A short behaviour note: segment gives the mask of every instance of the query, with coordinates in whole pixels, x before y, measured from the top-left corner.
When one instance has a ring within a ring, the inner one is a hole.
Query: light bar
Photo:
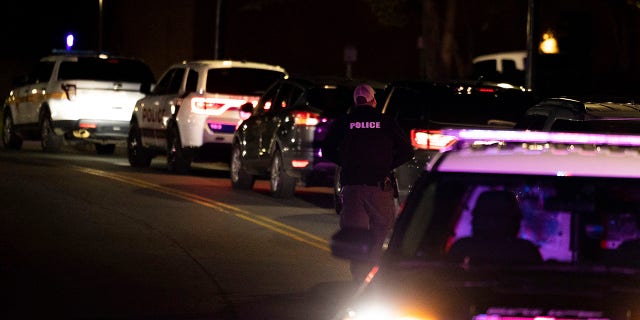
[[[454,136],[461,140],[490,140],[506,142],[525,142],[548,143],[583,144],[610,145],[636,146],[640,146],[640,135],[605,134],[591,133],[550,132],[534,131],[502,130],[486,130],[464,129],[443,129],[443,134]]]

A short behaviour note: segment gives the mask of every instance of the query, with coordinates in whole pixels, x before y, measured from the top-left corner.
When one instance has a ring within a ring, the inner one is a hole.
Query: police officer
[[[408,138],[396,122],[376,109],[375,90],[368,84],[361,84],[354,89],[354,105],[348,113],[334,122],[329,129],[323,145],[323,152],[326,157],[340,166],[343,204],[340,214],[340,228],[362,228],[371,230],[375,240],[375,255],[379,254],[386,237],[392,227],[396,214],[394,198],[394,190],[390,177],[392,170],[411,159],[414,153]],[[371,266],[351,261],[351,273],[355,281],[363,279]]]

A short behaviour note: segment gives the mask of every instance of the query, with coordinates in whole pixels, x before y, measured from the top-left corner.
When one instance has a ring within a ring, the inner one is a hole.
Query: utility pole
[[[214,59],[217,59],[216,60],[220,58],[220,36],[221,14],[222,0],[217,0],[216,3],[215,29],[215,34],[214,55]]]
[[[100,53],[103,49],[103,0],[98,0],[99,2],[99,17],[98,36],[98,50]]]
[[[537,49],[535,36],[537,33],[537,9],[536,0],[528,0],[527,25],[527,54],[525,70],[526,72],[526,84],[527,89],[533,90],[535,87],[534,79],[535,81],[536,50]]]

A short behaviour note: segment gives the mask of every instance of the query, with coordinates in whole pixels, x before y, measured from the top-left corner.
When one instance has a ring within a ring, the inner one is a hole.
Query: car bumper
[[[81,119],[79,120],[71,120],[55,121],[52,123],[54,132],[60,135],[64,135],[66,139],[77,140],[82,140],[105,143],[113,143],[122,142],[127,139],[129,128],[129,121],[105,120]]]

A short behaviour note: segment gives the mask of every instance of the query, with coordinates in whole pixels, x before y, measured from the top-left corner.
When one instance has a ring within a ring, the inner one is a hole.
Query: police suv
[[[287,76],[287,72],[280,66],[254,62],[225,60],[196,60],[174,64],[166,70],[152,91],[143,99],[138,102],[131,116],[127,147],[129,163],[134,167],[146,167],[150,165],[152,158],[160,154],[166,154],[169,172],[184,173],[189,170],[194,159],[210,160],[215,159],[227,161],[234,131],[242,120],[240,107],[247,103],[256,104],[262,94],[277,80]]]
[[[455,143],[432,159],[410,193],[385,246],[382,258],[374,261],[370,259],[370,235],[368,230],[344,229],[332,236],[331,249],[335,256],[355,260],[371,261],[373,267],[355,295],[340,308],[336,319],[471,319],[475,320],[594,319],[640,319],[640,136],[635,135],[505,130],[450,129],[442,131],[457,138]]]
[[[24,140],[40,140],[43,152],[58,152],[65,141],[84,142],[93,143],[98,154],[112,154],[117,143],[124,143],[128,135],[128,125],[131,113],[137,100],[143,97],[142,87],[149,86],[155,79],[147,64],[136,58],[122,57],[96,52],[61,51],[41,59],[27,75],[14,81],[15,88],[11,91],[3,106],[3,125],[2,138],[5,149],[21,149]]]

